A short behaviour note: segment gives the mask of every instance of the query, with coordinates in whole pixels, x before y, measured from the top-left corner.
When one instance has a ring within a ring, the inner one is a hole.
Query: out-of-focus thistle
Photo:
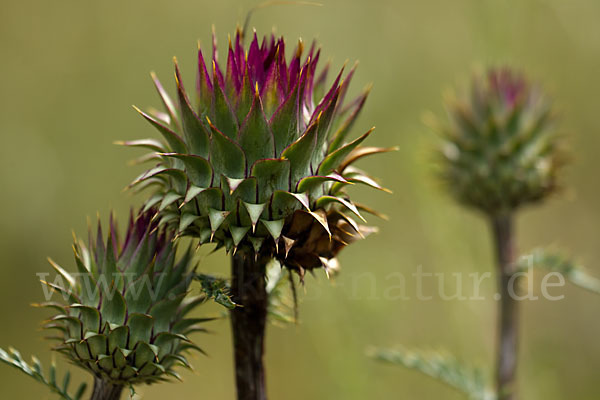
[[[447,102],[447,108],[450,120],[449,124],[436,123],[435,128],[442,133],[445,140],[441,153],[443,178],[452,194],[461,202],[489,214],[496,214],[510,212],[523,205],[543,200],[557,188],[557,172],[563,161],[558,146],[550,103],[537,86],[527,81],[523,75],[508,68],[489,70],[485,76],[477,75],[473,78],[470,94]]]
[[[120,242],[115,222],[111,219],[106,243],[99,222],[96,239],[90,232],[89,248],[80,240],[75,241],[74,248],[77,272],[72,274],[51,261],[61,279],[45,283],[61,295],[64,302],[49,302],[41,304],[58,312],[44,327],[58,332],[56,349],[64,354],[75,364],[91,372],[95,378],[94,399],[118,399],[122,388],[140,383],[152,383],[179,376],[175,370],[176,365],[190,366],[183,353],[193,349],[202,351],[186,337],[193,332],[204,330],[203,325],[208,319],[189,318],[188,313],[205,301],[205,296],[188,296],[193,274],[191,250],[187,251],[176,261],[176,246],[172,243],[173,233],[158,228],[158,222],[153,219],[154,209],[131,218],[124,240]]]
[[[489,70],[486,76],[474,76],[470,96],[450,101],[447,106],[451,124],[436,124],[445,139],[441,152],[442,168],[441,174],[449,190],[461,203],[480,210],[488,217],[496,250],[499,301],[498,316],[498,341],[496,367],[496,392],[499,400],[517,400],[516,376],[518,345],[518,303],[515,298],[515,274],[518,270],[513,226],[516,212],[523,205],[539,202],[549,196],[557,188],[557,173],[564,162],[554,127],[550,104],[537,86],[530,83],[519,73],[507,68]]]
[[[329,67],[317,72],[320,53],[313,44],[307,55],[303,57],[303,43],[299,43],[288,63],[284,39],[269,35],[260,42],[255,34],[247,49],[243,46],[243,33],[239,31],[230,43],[225,68],[219,64],[215,39],[213,45],[212,61],[205,62],[204,54],[199,49],[196,91],[197,102],[193,105],[185,89],[176,63],[175,70],[178,102],[172,101],[154,75],[153,79],[166,111],[139,112],[162,134],[165,141],[147,140],[122,142],[126,145],[148,147],[154,152],[148,158],[159,161],[157,165],[143,174],[131,184],[135,187],[155,186],[155,194],[147,202],[147,207],[158,206],[164,223],[173,224],[179,235],[192,235],[204,243],[214,242],[228,250],[278,258],[286,266],[300,272],[323,266],[328,269],[340,248],[372,231],[354,221],[364,221],[361,211],[372,211],[352,201],[344,191],[349,184],[360,183],[383,189],[374,179],[352,165],[357,159],[391,149],[360,146],[373,129],[350,141],[350,133],[368,95],[368,89],[354,100],[344,102],[354,69],[343,79],[343,69],[330,86],[326,86]]]

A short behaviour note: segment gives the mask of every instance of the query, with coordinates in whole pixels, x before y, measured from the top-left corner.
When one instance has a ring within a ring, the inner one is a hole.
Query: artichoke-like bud
[[[366,209],[349,198],[345,190],[349,184],[359,183],[382,189],[376,181],[350,164],[363,157],[392,149],[360,147],[372,130],[350,141],[350,132],[367,97],[368,90],[346,104],[345,99],[354,69],[343,78],[343,68],[329,87],[325,87],[329,67],[316,71],[321,52],[313,44],[305,57],[301,41],[287,62],[284,38],[266,37],[260,44],[256,32],[247,50],[244,46],[242,33],[238,30],[234,42],[230,40],[227,61],[223,69],[219,63],[214,39],[212,62],[206,63],[203,53],[199,49],[196,91],[197,102],[194,106],[183,86],[179,68],[175,65],[177,102],[172,101],[154,75],[153,80],[167,112],[139,112],[163,135],[164,141],[150,140],[129,141],[122,144],[149,148],[154,152],[143,159],[158,160],[158,164],[131,183],[135,187],[159,187],[147,203],[148,207],[158,206],[162,216],[161,223],[173,224],[179,235],[192,235],[204,243],[214,242],[236,252],[240,248],[256,255],[261,252],[277,255],[285,265],[296,268],[321,265],[320,259],[329,259],[335,252],[316,252],[298,248],[304,242],[295,230],[295,216],[301,216],[303,225],[307,215],[321,227],[319,233],[331,242],[336,228],[328,224],[332,219],[345,222],[344,236],[362,237],[361,229],[352,218],[364,221],[361,212]],[[292,257],[296,254],[312,254],[310,264]],[[332,246],[339,248],[342,241]]]
[[[59,335],[54,338],[60,341],[56,349],[63,353],[75,364],[89,371],[103,381],[122,386],[140,383],[151,383],[179,375],[173,369],[178,365],[190,366],[183,353],[192,349],[201,350],[185,336],[201,329],[202,319],[187,318],[188,313],[204,301],[205,296],[190,297],[188,293],[193,274],[191,250],[176,260],[176,248],[172,242],[173,234],[158,228],[153,219],[155,212],[151,210],[131,218],[124,241],[120,241],[112,217],[106,243],[99,223],[95,240],[90,233],[89,248],[80,240],[75,241],[74,248],[77,273],[70,273],[51,261],[59,279],[45,283],[61,295],[65,302],[51,302],[42,304],[59,312],[46,323],[45,328],[58,330]]]
[[[440,129],[445,140],[441,153],[443,178],[452,194],[461,202],[490,214],[509,212],[525,204],[539,201],[545,198],[557,188],[557,172],[562,164],[562,158],[558,146],[550,104],[537,86],[531,84],[519,73],[507,68],[489,70],[485,77],[477,75],[473,79],[470,95],[447,102],[447,108],[451,123]]]

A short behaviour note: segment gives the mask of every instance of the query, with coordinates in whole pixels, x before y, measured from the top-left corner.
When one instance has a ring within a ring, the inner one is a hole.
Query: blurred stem
[[[497,273],[498,279],[498,292],[500,296],[498,314],[498,337],[496,361],[496,387],[499,400],[518,400],[515,381],[516,375],[518,351],[518,302],[515,298],[517,284],[512,278],[516,271],[515,254],[515,241],[513,223],[513,216],[510,212],[492,217],[492,228],[495,244],[498,269]]]
[[[92,395],[90,400],[119,400],[123,389],[123,385],[115,385],[108,382],[99,378],[95,377],[94,382],[94,386]]]
[[[231,294],[234,301],[242,306],[236,307],[231,311],[231,321],[234,351],[236,381],[238,400],[266,400],[265,375],[263,359],[264,351],[264,341],[267,316],[268,296],[266,291],[265,270],[269,259],[264,257],[256,258],[240,250],[232,258],[232,273]]]

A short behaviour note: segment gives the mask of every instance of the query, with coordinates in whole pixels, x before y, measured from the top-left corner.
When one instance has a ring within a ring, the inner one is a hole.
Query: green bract
[[[157,79],[152,76],[166,112],[140,112],[162,135],[164,142],[150,139],[126,142],[122,144],[150,148],[153,153],[144,159],[156,160],[157,164],[134,181],[132,187],[154,187],[154,194],[147,202],[147,207],[159,207],[162,223],[172,224],[179,235],[191,235],[200,239],[201,243],[215,242],[229,250],[242,248],[249,252],[265,252],[277,256],[286,266],[302,270],[327,264],[347,242],[340,237],[362,237],[363,233],[354,219],[363,220],[361,212],[366,209],[349,198],[344,189],[352,183],[360,183],[382,189],[376,181],[350,164],[365,156],[390,150],[360,146],[373,130],[351,140],[350,133],[369,91],[346,103],[345,99],[354,69],[342,80],[343,69],[330,87],[326,87],[328,67],[317,73],[320,51],[313,45],[305,58],[301,41],[287,64],[284,40],[268,35],[260,45],[256,33],[247,50],[243,46],[243,35],[238,31],[234,43],[230,42],[226,67],[221,69],[214,44],[212,63],[206,64],[201,49],[198,53],[198,76],[195,91],[198,102],[193,104],[184,88],[177,64],[175,70],[177,101],[172,101]],[[305,247],[304,243],[314,244],[321,235],[326,237],[319,247]],[[302,220],[293,225],[296,215]]]
[[[542,200],[555,189],[557,172],[562,163],[554,130],[550,104],[536,86],[529,84],[524,77],[509,69],[491,69],[485,77],[475,76],[469,97],[448,102],[447,107],[451,123],[440,128],[445,140],[441,153],[443,178],[452,194],[462,202],[490,214],[512,211],[522,205]]]
[[[58,330],[58,349],[77,365],[90,371],[102,380],[118,384],[152,383],[178,374],[172,369],[178,364],[190,366],[183,354],[190,349],[201,350],[186,337],[189,333],[203,329],[201,325],[206,319],[187,318],[188,313],[204,301],[205,296],[187,297],[193,275],[190,250],[177,261],[171,234],[158,228],[153,220],[154,212],[150,211],[131,218],[124,242],[119,241],[115,224],[111,221],[108,239],[104,243],[100,223],[95,241],[90,233],[89,249],[80,241],[76,241],[74,247],[77,273],[69,273],[55,263],[50,262],[59,275],[53,283],[44,282],[61,295],[65,302],[50,302],[42,304],[57,311],[44,328]]]

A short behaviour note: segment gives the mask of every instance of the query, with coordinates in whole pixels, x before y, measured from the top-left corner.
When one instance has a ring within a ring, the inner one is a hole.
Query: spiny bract
[[[301,41],[287,64],[283,38],[267,37],[260,43],[255,33],[248,50],[244,49],[242,33],[238,30],[234,42],[230,41],[226,66],[223,71],[218,62],[216,40],[213,40],[212,62],[207,65],[199,49],[196,91],[197,105],[192,105],[184,89],[177,63],[175,69],[178,103],[171,100],[155,76],[152,77],[167,112],[140,112],[164,137],[165,143],[154,140],[129,141],[122,144],[149,148],[154,152],[143,160],[158,160],[159,164],[136,179],[131,186],[143,187],[158,184],[158,190],[147,202],[147,207],[158,206],[162,216],[161,223],[173,224],[180,235],[194,235],[203,243],[214,242],[230,250],[274,254],[288,267],[300,270],[324,266],[348,242],[363,236],[368,230],[358,225],[352,218],[362,219],[361,211],[373,211],[350,200],[344,190],[349,184],[360,183],[382,189],[376,181],[350,165],[362,157],[392,149],[359,147],[373,129],[347,143],[348,136],[367,97],[368,89],[346,105],[344,101],[354,69],[342,80],[343,68],[330,87],[326,88],[328,65],[317,75],[320,52],[313,44],[305,58]],[[309,233],[313,225],[310,220],[318,225],[309,239]]]
[[[450,125],[437,124],[436,128],[443,134],[445,141],[441,152],[442,164],[442,176],[452,194],[462,202],[490,214],[509,212],[524,204],[539,201],[555,190],[557,169],[562,165],[555,133],[550,104],[537,87],[531,84],[520,74],[507,68],[501,69],[490,69],[485,77],[477,75],[473,78],[470,96],[460,99],[454,99],[447,103]]]
[[[88,370],[101,379],[118,384],[150,383],[179,375],[172,369],[178,364],[190,367],[183,353],[191,349],[201,350],[184,335],[203,330],[202,325],[207,319],[186,318],[187,314],[204,301],[205,296],[187,297],[193,274],[190,249],[176,262],[176,249],[172,242],[172,234],[157,228],[157,222],[153,222],[154,209],[130,219],[123,245],[119,240],[112,217],[107,242],[103,241],[100,223],[95,241],[90,237],[89,249],[80,241],[76,240],[74,246],[77,273],[69,273],[55,263],[50,262],[59,275],[53,283],[43,282],[62,295],[65,302],[49,302],[42,305],[59,311],[49,320],[45,328],[58,330],[59,350],[77,365]]]

